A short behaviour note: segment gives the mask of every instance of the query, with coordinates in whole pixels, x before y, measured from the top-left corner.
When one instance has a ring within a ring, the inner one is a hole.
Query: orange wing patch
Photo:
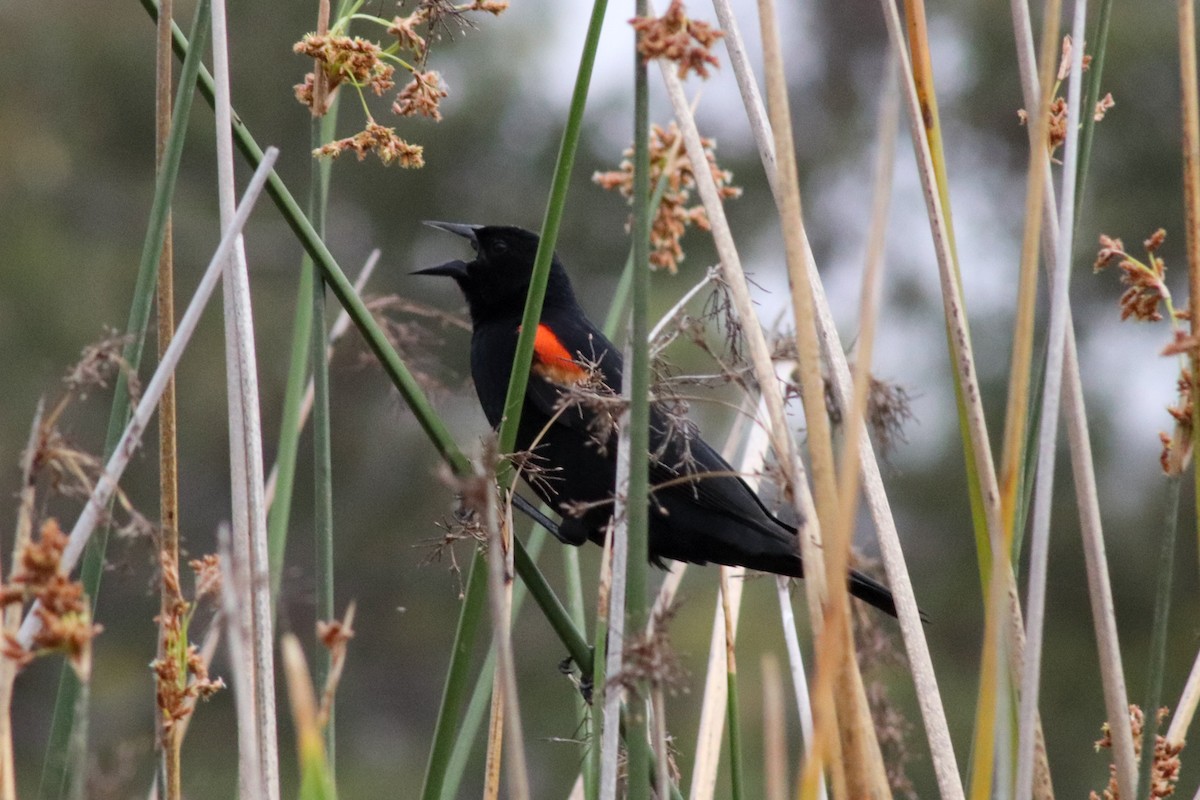
[[[533,373],[553,382],[563,384],[573,384],[589,379],[589,371],[579,364],[550,328],[544,324],[539,324],[535,335]]]

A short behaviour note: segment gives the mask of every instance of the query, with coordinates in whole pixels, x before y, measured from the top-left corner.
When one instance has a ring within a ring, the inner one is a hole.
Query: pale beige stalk
[[[861,453],[864,495],[876,528],[882,558],[890,587],[895,597],[901,629],[941,797],[953,800],[963,797],[963,789],[932,662],[901,546],[875,454],[868,438],[864,437]],[[747,60],[739,29],[728,0],[713,0],[746,112],[772,192],[777,196],[774,147],[770,129],[752,70]],[[824,357],[830,365],[830,385],[840,406],[845,408],[850,396],[850,375],[845,355],[819,275],[814,269],[809,274],[817,307],[817,319]]]

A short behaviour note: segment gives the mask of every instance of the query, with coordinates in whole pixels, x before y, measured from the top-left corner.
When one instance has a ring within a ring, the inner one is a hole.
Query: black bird
[[[579,546],[587,540],[602,544],[611,515],[616,461],[616,434],[596,426],[600,412],[586,402],[559,408],[564,387],[574,383],[620,391],[622,379],[622,354],[586,316],[576,299],[567,273],[556,254],[552,262],[540,323],[536,334],[534,358],[516,440],[517,452],[532,450],[543,476],[525,481],[542,500],[563,514],[556,536],[564,543]],[[650,473],[649,555],[652,562],[661,567],[663,559],[744,567],[798,578],[804,576],[795,529],[778,520],[718,452],[684,426],[673,424],[662,410],[651,408]],[[426,224],[467,238],[476,253],[472,261],[455,260],[413,273],[453,277],[466,298],[472,323],[471,370],[479,400],[490,425],[499,427],[539,239],[536,234],[517,227],[430,222]],[[863,573],[851,570],[848,579],[851,594],[895,617],[895,606],[890,590]]]

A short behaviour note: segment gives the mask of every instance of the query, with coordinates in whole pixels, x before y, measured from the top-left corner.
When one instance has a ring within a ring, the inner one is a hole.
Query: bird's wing
[[[597,416],[604,413],[604,397],[619,394],[622,372],[621,352],[594,326],[582,317],[561,321],[543,318],[535,338],[534,358],[526,394],[526,400],[547,416],[556,417],[555,423],[591,433],[604,430],[611,426],[597,425]],[[564,409],[564,397],[571,388],[579,388],[576,402],[567,401]]]
[[[776,537],[790,536],[795,531],[776,519],[730,464],[706,442],[685,422],[669,430],[665,414],[656,411],[652,416],[651,447],[656,456],[650,464],[650,480],[652,491],[689,494],[697,505]]]

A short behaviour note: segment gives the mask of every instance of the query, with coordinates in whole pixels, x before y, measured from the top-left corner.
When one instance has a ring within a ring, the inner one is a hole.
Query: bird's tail
[[[854,596],[894,617],[897,615],[894,598],[890,590],[874,579],[864,573],[852,569],[848,577],[849,592]]]
[[[848,586],[850,594],[896,618],[897,613],[893,596],[888,588],[868,575],[857,570],[851,569],[848,576]],[[804,565],[798,554],[789,552],[785,554],[774,553],[766,554],[759,554],[754,557],[738,559],[740,564],[753,569],[798,578],[804,578]]]

